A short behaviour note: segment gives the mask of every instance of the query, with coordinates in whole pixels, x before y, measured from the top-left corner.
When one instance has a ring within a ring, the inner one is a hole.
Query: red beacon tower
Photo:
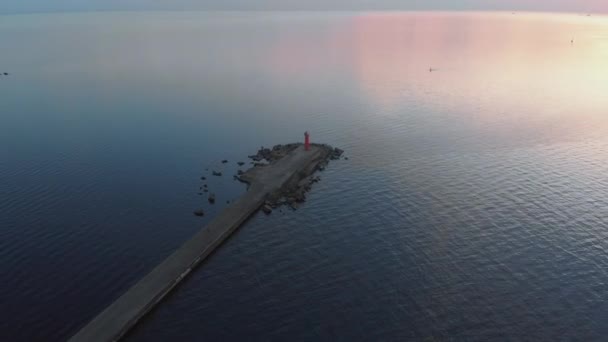
[[[305,139],[305,144],[304,142],[305,150],[308,151],[310,150],[310,136],[308,132],[307,131],[304,133]]]

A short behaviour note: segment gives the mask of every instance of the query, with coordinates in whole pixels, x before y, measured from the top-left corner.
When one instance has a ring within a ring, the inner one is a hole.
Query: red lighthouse
[[[309,136],[310,137],[308,132],[307,131],[304,133],[305,139],[305,144],[304,144],[306,152],[307,151],[309,151],[310,147],[310,140]]]

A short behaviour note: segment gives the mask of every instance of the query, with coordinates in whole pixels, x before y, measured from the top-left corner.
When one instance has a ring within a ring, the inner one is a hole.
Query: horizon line
[[[367,13],[401,12],[418,13],[427,13],[431,12],[440,13],[448,13],[452,12],[459,13],[500,13],[533,14],[564,14],[586,16],[607,16],[608,12],[585,12],[565,10],[527,10],[505,9],[392,9],[320,9],[316,10],[312,9],[99,9],[83,10],[79,9],[63,10],[16,11],[10,11],[6,12],[0,11],[0,15],[16,15],[39,14],[55,14],[68,13],[72,14],[83,13],[120,13],[143,12],[212,12],[216,13],[261,12],[311,12],[309,13],[319,12]]]

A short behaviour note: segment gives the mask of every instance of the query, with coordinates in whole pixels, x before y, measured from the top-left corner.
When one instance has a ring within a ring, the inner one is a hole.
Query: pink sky
[[[535,11],[556,12],[599,13],[608,13],[608,0],[89,0],[85,1],[63,0],[1,0],[0,5],[0,13],[55,11],[127,10],[278,10],[473,10]]]

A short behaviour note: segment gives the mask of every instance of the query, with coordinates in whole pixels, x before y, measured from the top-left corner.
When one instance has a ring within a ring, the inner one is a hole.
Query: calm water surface
[[[603,340],[608,329],[608,18],[571,15],[484,13],[103,13],[0,16],[0,71],[12,73],[0,79],[0,341],[61,341],[69,337],[205,224],[226,204],[245,190],[229,176],[237,171],[234,163],[264,145],[300,140],[305,129],[311,131],[313,139],[343,147],[350,159],[332,163],[299,211],[257,215],[130,335],[127,341],[320,340],[471,340]],[[209,187],[218,194],[219,205],[209,206],[197,193],[206,168],[221,168],[228,177],[209,179]],[[192,216],[192,210],[203,207],[208,213],[203,219]]]

